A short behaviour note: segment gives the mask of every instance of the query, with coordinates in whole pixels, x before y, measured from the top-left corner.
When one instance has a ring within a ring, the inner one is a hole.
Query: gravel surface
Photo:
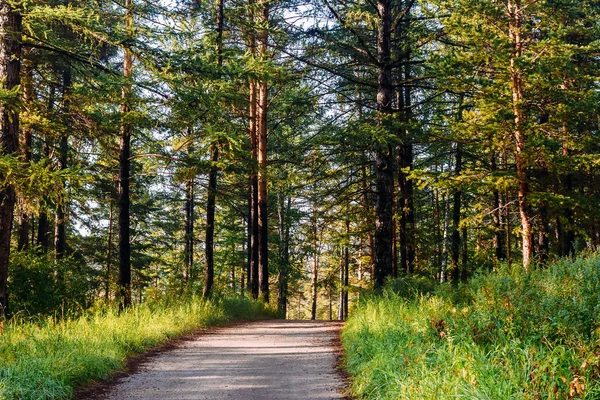
[[[269,399],[342,399],[343,377],[336,369],[336,349],[341,323],[316,321],[291,321],[275,320],[248,323],[217,329],[211,333],[202,335],[175,348],[151,358],[133,374],[122,378],[99,398],[115,400],[127,399],[162,400],[209,399],[213,400],[230,399],[248,400]]]

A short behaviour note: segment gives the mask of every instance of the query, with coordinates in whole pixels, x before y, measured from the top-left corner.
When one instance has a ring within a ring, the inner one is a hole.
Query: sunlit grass
[[[263,318],[271,313],[260,304],[244,299],[227,299],[205,302],[197,298],[187,300],[163,302],[139,306],[122,313],[110,308],[102,308],[88,312],[82,317],[58,321],[52,318],[33,321],[13,321],[5,326],[5,330],[0,336],[0,399],[66,399],[71,397],[75,388],[92,381],[108,378],[112,372],[123,367],[128,356],[141,352],[194,329],[216,325],[237,319],[252,319]]]
[[[600,257],[558,262],[547,269],[525,273],[519,269],[504,269],[497,273],[478,277],[460,288],[441,286],[433,293],[421,294],[414,290],[410,296],[388,290],[381,296],[368,298],[360,305],[347,323],[342,338],[346,356],[346,366],[353,379],[352,390],[361,399],[566,399],[575,398],[600,399]],[[393,284],[395,288],[408,286]]]

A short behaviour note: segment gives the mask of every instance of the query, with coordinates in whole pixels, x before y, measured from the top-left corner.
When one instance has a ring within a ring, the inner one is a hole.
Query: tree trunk
[[[112,199],[109,199],[110,204],[109,217],[108,235],[107,248],[106,271],[105,290],[105,299],[107,303],[110,298],[110,286],[111,278],[112,256],[112,252],[113,220],[113,203]]]
[[[247,254],[246,269],[246,289],[250,295],[252,292],[251,282],[253,259],[253,248],[252,244],[253,230],[253,224],[252,220],[253,216],[253,183],[250,178],[248,188],[248,196],[246,222],[246,229],[247,233],[246,240],[246,250]]]
[[[66,221],[65,204],[58,203],[56,207],[55,222],[55,238],[54,242],[55,254],[56,259],[59,260],[63,258],[66,250]],[[71,128],[70,104],[70,92],[72,84],[72,70],[67,66],[63,72],[63,121],[68,132]],[[59,145],[59,156],[58,169],[63,170],[67,169],[68,147],[68,133],[61,134]]]
[[[289,257],[289,238],[290,230],[289,225],[286,221],[291,205],[291,198],[287,198],[287,207],[284,206],[285,200],[282,194],[278,192],[278,216],[280,241],[279,256],[280,262],[279,281],[278,304],[278,310],[281,318],[286,319],[288,284],[289,266],[290,262]]]
[[[317,296],[318,290],[317,292],[318,276],[318,257],[317,250],[315,247],[315,253],[313,257],[313,266],[311,286],[312,301],[311,310],[311,320],[316,320],[317,302]]]
[[[394,186],[393,174],[394,170],[392,148],[387,142],[378,140],[375,145],[376,167],[376,204],[375,211],[376,215],[374,239],[374,250],[375,254],[374,267],[374,286],[377,290],[382,288],[386,280],[392,273],[393,210]],[[377,8],[381,19],[378,32],[377,44],[378,78],[377,106],[379,114],[379,123],[386,130],[389,126],[391,111],[392,76],[391,57],[391,25],[392,21],[390,0],[377,0]]]
[[[496,261],[500,261],[505,259],[502,220],[502,207],[499,190],[495,188],[493,190],[493,209],[492,213],[494,232],[493,244]],[[497,171],[496,153],[492,151],[491,162],[491,170],[493,173]]]
[[[185,238],[184,261],[183,279],[186,285],[192,283],[194,278],[193,266],[194,260],[194,230],[195,218],[194,214],[195,206],[195,182],[193,177],[186,182],[186,186],[185,215]]]
[[[46,212],[43,208],[40,212],[38,219],[37,244],[44,255],[47,253],[49,246],[49,239],[50,223]],[[48,114],[54,109],[55,97],[55,91],[56,89],[55,85],[50,85],[50,90],[47,108]],[[50,147],[49,138],[46,138],[44,142],[43,149],[44,158],[48,159],[50,156]]]
[[[5,0],[0,0],[0,81],[3,89],[11,90],[20,85],[21,33],[21,15],[12,9],[11,3]],[[0,186],[0,315],[9,316],[7,283],[9,272],[9,257],[12,227],[14,214],[15,196],[15,188],[10,184]],[[18,108],[0,104],[0,155],[13,155],[18,151],[19,133],[19,113]],[[0,182],[4,180],[4,176],[0,175]]]
[[[400,147],[398,177],[400,198],[399,202],[400,228],[399,236],[401,251],[400,269],[409,274],[414,273],[415,269],[415,220],[413,190],[413,181],[407,177],[413,167],[413,145],[408,128],[403,128],[400,135],[401,143]],[[412,121],[411,98],[411,86],[403,85],[399,88],[397,102],[401,122],[406,126]],[[404,14],[403,18],[404,22],[397,29],[399,38],[410,30],[410,11],[415,2],[400,2],[400,13]],[[411,78],[411,70],[410,66],[411,52],[410,46],[402,56],[405,66],[399,68],[399,81],[408,82]]]
[[[205,256],[206,260],[205,269],[205,278],[203,292],[203,298],[209,298],[212,294],[214,279],[214,233],[216,196],[217,184],[217,168],[215,164],[218,160],[219,156],[219,150],[217,146],[213,146],[211,153],[211,160],[213,164],[210,169],[209,176],[206,215],[205,248]]]
[[[340,262],[339,283],[340,287],[339,291],[338,312],[338,320],[343,322],[344,318],[344,287],[343,289],[344,281],[344,273],[343,258],[341,264]]]
[[[119,232],[119,270],[118,291],[119,305],[121,309],[131,306],[131,258],[130,235],[130,145],[133,127],[127,114],[131,111],[131,92],[132,86],[130,81],[133,76],[133,57],[129,49],[124,49],[123,75],[128,82],[123,86],[121,111],[123,115],[121,125],[120,151],[119,158],[119,183],[118,192],[119,218],[118,222]],[[126,7],[125,26],[127,36],[131,36],[133,27],[133,5],[132,0],[126,0],[125,7]]]
[[[212,294],[214,279],[214,243],[215,213],[218,169],[216,164],[219,159],[219,144],[217,140],[211,147],[211,160],[212,164],[209,173],[209,179],[207,201],[207,210],[205,240],[205,256],[206,260],[205,271],[205,278],[203,292],[204,299],[209,298]],[[217,6],[217,43],[216,47],[217,59],[217,67],[220,69],[223,63],[223,40],[224,18],[224,0],[219,0]]]
[[[263,301],[269,303],[269,281],[268,258],[268,217],[267,194],[267,122],[268,100],[268,87],[265,78],[261,78],[258,87],[257,125],[258,147],[258,153],[257,157],[258,167],[258,232],[259,251],[258,256],[260,293]],[[269,18],[269,6],[267,1],[261,1],[260,22],[262,26],[258,36],[258,50],[260,58],[264,60],[267,58],[268,44],[268,31],[266,28]]]
[[[20,199],[19,203],[20,223],[18,230],[18,243],[17,248],[19,251],[28,249],[30,244],[31,216],[27,209],[24,199]],[[33,69],[30,63],[24,63],[22,82],[23,90],[23,101],[25,105],[30,107],[36,96],[33,87]],[[29,127],[22,130],[22,135],[20,139],[20,150],[22,162],[27,165],[31,162],[32,154],[32,150],[31,146],[33,129]]]
[[[514,119],[514,129],[513,134],[516,145],[516,164],[518,184],[518,200],[521,223],[523,266],[525,270],[529,269],[532,259],[533,249],[532,230],[529,201],[528,197],[530,192],[528,178],[527,167],[527,139],[525,131],[525,121],[522,103],[523,99],[523,77],[521,69],[518,65],[518,59],[522,56],[523,42],[521,35],[522,21],[522,13],[520,0],[509,0],[507,7],[510,13],[509,32],[510,39],[513,47],[513,54],[510,60],[510,67],[512,98],[512,103]]]
[[[248,279],[249,292],[252,298],[257,299],[259,294],[259,248],[258,182],[258,140],[258,86],[255,80],[251,79],[249,83],[249,132],[251,147],[250,202],[250,211],[249,232],[250,236],[249,257],[249,265],[250,269]],[[256,7],[255,0],[249,0],[248,14],[249,24],[248,45],[251,56],[256,57],[256,33],[254,27],[256,20]]]
[[[343,283],[344,287],[343,294],[343,318],[345,321],[348,317],[349,297],[348,289],[349,283],[349,270],[350,258],[349,254],[350,228],[350,221],[346,219],[346,231],[347,241],[345,245],[344,256],[344,276]]]
[[[250,291],[252,298],[257,299],[259,294],[259,234],[258,195],[258,180],[256,168],[256,164],[258,151],[258,143],[256,125],[256,84],[251,81],[250,88],[250,130],[252,146],[252,156],[251,193],[250,222],[249,229],[251,232],[250,239],[251,243],[250,248],[251,257],[250,258],[250,270],[249,281]]]
[[[452,268],[456,273],[458,278],[462,278],[462,269],[460,265],[460,232],[461,210],[461,201],[462,191],[458,187],[453,194],[452,222],[451,247],[451,264]],[[459,177],[462,172],[462,145],[458,142],[456,146],[455,163],[455,176]]]

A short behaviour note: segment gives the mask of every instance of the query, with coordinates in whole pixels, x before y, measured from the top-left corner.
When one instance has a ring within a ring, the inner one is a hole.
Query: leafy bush
[[[10,321],[0,335],[0,399],[66,399],[71,397],[75,388],[91,381],[108,378],[112,372],[123,367],[128,356],[139,353],[193,329],[221,324],[231,320],[263,318],[273,314],[259,303],[245,299],[223,299],[206,302],[196,298],[184,300],[170,299],[133,308],[121,313],[112,308],[100,308],[86,312],[82,317],[58,321],[52,318],[42,319],[35,321]]]
[[[28,315],[51,314],[56,312],[67,313],[75,309],[87,308],[99,283],[97,271],[86,266],[86,264],[69,257],[59,261],[52,260],[46,255],[39,253],[36,248],[28,251],[16,252],[11,256],[9,291],[9,303],[12,314],[21,313]]]
[[[343,342],[346,354],[346,365],[353,378],[353,390],[358,397],[373,399],[399,399],[464,397],[474,399],[541,399],[600,398],[600,257],[558,262],[546,269],[526,273],[519,268],[505,268],[496,273],[476,276],[467,284],[456,289],[443,285],[432,294],[417,294],[408,300],[388,289],[383,295],[366,299],[350,318],[343,332]]]

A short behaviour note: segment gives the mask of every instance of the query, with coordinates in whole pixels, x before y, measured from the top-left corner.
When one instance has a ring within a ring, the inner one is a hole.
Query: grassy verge
[[[559,262],[546,269],[526,273],[517,268],[475,278],[460,289],[442,285],[429,294],[419,294],[417,290],[405,290],[416,286],[408,282],[395,282],[392,286],[404,289],[399,292],[389,289],[381,296],[374,296],[363,301],[347,323],[342,335],[347,370],[353,378],[353,392],[358,398],[379,399],[441,399],[456,398],[479,399],[600,399],[600,256],[590,258]]]
[[[81,317],[57,322],[52,319],[33,322],[13,322],[6,325],[4,332],[0,334],[0,399],[67,399],[71,397],[75,388],[91,381],[109,377],[112,372],[123,367],[128,356],[142,352],[180,335],[198,328],[222,324],[232,320],[264,318],[271,313],[258,303],[239,298],[206,302],[196,299],[166,302],[140,306],[120,314],[111,309],[93,310]]]

